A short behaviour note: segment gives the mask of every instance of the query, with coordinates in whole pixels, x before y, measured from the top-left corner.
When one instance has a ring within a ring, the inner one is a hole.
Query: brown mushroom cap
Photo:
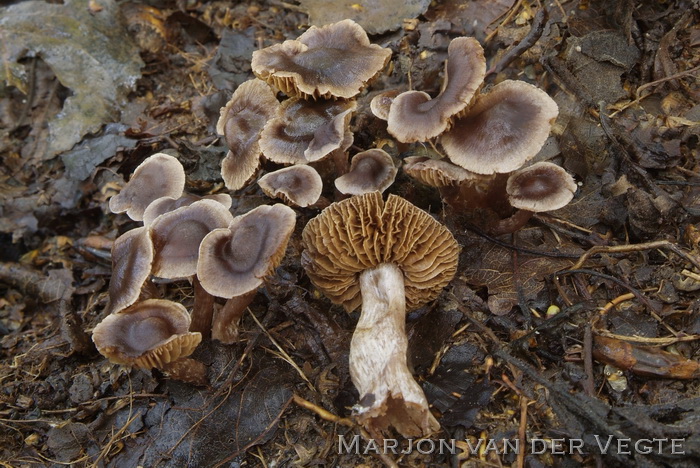
[[[145,159],[135,170],[130,180],[119,193],[111,198],[109,202],[109,208],[114,213],[121,213],[126,212],[127,216],[136,221],[141,221],[145,210],[150,203],[159,198],[166,196],[177,198],[181,196],[185,183],[185,174],[182,165],[175,157],[162,153],[157,153]]]
[[[107,307],[108,313],[114,313],[131,305],[137,301],[140,295],[142,285],[149,277],[154,256],[154,249],[146,227],[140,227],[128,231],[116,239],[112,247],[112,275],[109,286],[109,303]]]
[[[577,189],[577,185],[572,177],[562,168],[555,164],[547,162],[540,162],[514,172],[508,179],[506,189],[509,196],[509,203],[516,208],[533,212],[553,211],[563,207],[571,201]]]
[[[126,365],[144,369],[161,368],[167,364],[192,353],[201,340],[201,333],[189,333],[190,318],[184,306],[167,300],[151,299],[136,304],[115,314],[110,314],[93,329],[92,338],[99,352],[113,363]]]
[[[232,190],[237,190],[243,187],[254,175],[260,164],[260,149],[258,143],[260,133],[267,122],[275,116],[279,105],[274,92],[266,83],[260,80],[254,79],[245,82],[238,87],[227,104],[221,110],[221,114],[217,124],[216,132],[223,136],[230,151],[222,161],[222,174],[226,187]]]
[[[272,198],[279,198],[288,203],[300,207],[306,207],[315,203],[319,200],[322,192],[323,184],[321,177],[315,169],[307,165],[296,165],[271,172],[265,175],[258,180],[258,184],[266,195]]]
[[[336,179],[335,184],[336,188],[343,194],[356,195],[377,191],[382,192],[388,188],[394,181],[397,173],[397,170],[390,155],[380,149],[371,149],[355,155],[352,160],[349,172]]]
[[[362,271],[386,263],[394,263],[402,270],[404,277],[407,309],[415,308],[434,299],[453,277],[457,267],[459,248],[452,234],[431,216],[400,197],[391,194],[385,203],[378,191],[334,203],[307,224],[302,235],[305,250],[302,254],[302,263],[311,280],[332,302],[343,305],[348,312],[353,310],[363,302],[360,293],[359,276]]]
[[[391,55],[391,50],[370,43],[366,33],[358,24],[351,20],[345,20],[318,28],[313,26],[295,40],[290,40],[253,52],[251,67],[255,75],[273,85],[289,96],[300,96],[308,98],[351,98],[358,94],[364,87],[387,63]]]
[[[452,162],[470,171],[482,174],[504,173],[513,172],[538,153],[549,135],[551,126],[558,114],[558,105],[543,90],[524,82],[507,80],[496,85],[485,95],[479,96],[474,104],[465,115],[455,120],[452,127],[443,134],[440,141],[447,155]]]
[[[330,155],[333,150],[340,149],[344,150],[352,144],[352,134],[349,129],[349,124],[352,113],[356,108],[356,101],[325,101],[311,102],[296,98],[292,98],[282,102],[277,117],[269,121],[262,131],[259,143],[261,150],[267,159],[282,164],[304,164],[321,160]]]
[[[469,104],[484,79],[486,67],[483,49],[476,39],[469,37],[460,37],[452,40],[448,48],[448,58],[445,65],[445,76],[442,90],[438,96],[433,99],[426,93],[418,91],[408,91],[400,94],[392,101],[387,120],[387,131],[401,142],[425,141],[439,135],[448,128],[451,117],[465,109]]]
[[[370,102],[370,108],[374,116],[382,120],[387,120],[389,115],[390,108],[394,100],[401,92],[399,89],[393,89],[378,94],[373,97]]]
[[[156,276],[164,278],[181,278],[196,275],[199,247],[202,239],[213,230],[227,226],[232,221],[233,217],[229,211],[221,204],[212,200],[201,200],[192,204],[161,215],[149,227],[150,234],[154,245],[155,253],[152,272]]]
[[[232,204],[232,199],[230,195],[221,193],[202,196],[184,192],[180,198],[168,197],[162,197],[156,200],[149,205],[144,212],[143,217],[143,222],[145,226],[149,225],[159,216],[184,206],[188,206],[197,201],[204,199],[213,200],[221,204],[228,210]]]
[[[403,159],[403,170],[411,177],[426,185],[434,187],[442,187],[458,185],[464,181],[474,179],[477,175],[468,171],[445,160],[440,160],[422,156],[410,156]]]
[[[290,208],[281,204],[270,206],[261,206],[233,219],[227,228],[217,229],[209,233],[202,242],[199,249],[199,261],[197,267],[197,277],[206,291],[215,296],[229,298],[239,296],[256,289],[262,284],[264,278],[274,270],[283,257],[296,222],[296,213]]]

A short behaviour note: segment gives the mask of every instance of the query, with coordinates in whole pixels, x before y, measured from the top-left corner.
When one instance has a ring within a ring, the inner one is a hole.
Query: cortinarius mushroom
[[[410,156],[403,159],[403,170],[411,177],[426,185],[439,188],[458,185],[463,182],[474,178],[475,174],[468,171],[445,160],[434,159],[423,156]]]
[[[113,363],[144,369],[158,368],[175,378],[193,383],[202,383],[205,379],[205,370],[204,365],[191,359],[183,360],[192,353],[202,339],[200,333],[189,332],[190,316],[182,305],[167,300],[151,299],[136,304],[115,314],[110,314],[94,328],[92,338],[99,352]]]
[[[307,224],[303,232],[302,263],[313,283],[334,303],[341,304],[350,312],[362,303],[362,313],[351,342],[350,357],[350,371],[352,379],[360,394],[360,403],[355,407],[357,418],[373,436],[379,436],[392,426],[405,436],[423,436],[438,429],[439,425],[430,412],[425,395],[407,367],[407,338],[405,332],[405,308],[414,308],[434,299],[454,276],[458,261],[459,247],[450,232],[428,214],[398,196],[390,195],[385,203],[377,191],[334,203]]]
[[[358,24],[351,20],[345,20],[318,28],[313,26],[295,40],[290,40],[253,52],[251,66],[255,75],[271,84],[289,96],[300,96],[306,98],[342,98],[349,99],[358,94],[365,86],[387,63],[391,55],[391,50],[370,43],[366,33]]]
[[[131,305],[137,301],[140,295],[142,285],[149,277],[154,256],[154,249],[146,227],[140,227],[126,232],[116,239],[112,247],[112,275],[109,286],[109,302],[107,308],[107,313],[114,313]]]
[[[564,169],[555,164],[547,162],[540,162],[514,172],[508,179],[506,186],[509,203],[518,210],[509,218],[502,220],[492,231],[496,234],[513,232],[523,226],[534,213],[557,210],[565,206],[572,200],[577,188],[575,181]]]
[[[258,180],[258,184],[266,195],[272,198],[279,198],[291,205],[301,207],[306,207],[315,203],[319,200],[322,192],[323,184],[321,177],[315,169],[307,165],[296,165],[285,168],[266,174]]]
[[[228,210],[232,204],[232,199],[230,195],[224,193],[200,196],[184,192],[179,198],[169,197],[162,197],[152,202],[146,209],[143,214],[143,222],[145,226],[149,225],[158,217],[163,214],[173,211],[178,208],[188,206],[197,201],[204,199],[210,199],[218,202]]]
[[[260,206],[243,215],[234,218],[227,228],[215,229],[206,236],[200,245],[197,275],[203,288],[212,295],[229,299],[222,309],[213,317],[212,338],[217,339],[226,344],[234,343],[238,335],[238,324],[245,309],[252,300],[257,289],[281,262],[296,222],[295,211],[281,203],[271,206]]]
[[[540,89],[525,82],[507,80],[495,85],[486,95],[480,95],[464,115],[455,120],[451,128],[442,135],[440,141],[449,159],[454,163],[472,172],[482,174],[509,173],[519,168],[538,153],[549,135],[551,126],[558,114],[558,107],[554,100]]]
[[[179,198],[184,190],[185,180],[185,174],[182,165],[175,157],[162,153],[157,153],[145,159],[135,170],[130,180],[123,188],[120,193],[112,197],[109,202],[109,208],[114,213],[121,213],[126,212],[127,216],[136,221],[141,221],[148,205],[157,199],[166,196]]]
[[[260,149],[258,143],[261,131],[267,122],[275,116],[279,105],[274,92],[265,82],[254,79],[245,82],[238,87],[227,104],[221,110],[221,114],[217,126],[217,133],[223,135],[229,151],[222,161],[222,177],[227,188],[231,190],[237,190],[243,187],[254,175],[260,164]]]
[[[486,66],[483,49],[476,39],[469,37],[460,37],[453,39],[448,47],[448,58],[445,65],[445,75],[442,89],[438,97],[432,98],[427,93],[419,91],[407,91],[394,98],[390,106],[387,121],[387,131],[401,142],[425,141],[439,135],[449,127],[450,118],[462,111],[467,107],[484,79]]]
[[[349,172],[339,177],[335,181],[335,186],[342,193],[348,195],[358,195],[377,191],[382,192],[388,188],[394,181],[397,173],[397,170],[390,155],[380,149],[371,149],[355,155],[352,160]]]

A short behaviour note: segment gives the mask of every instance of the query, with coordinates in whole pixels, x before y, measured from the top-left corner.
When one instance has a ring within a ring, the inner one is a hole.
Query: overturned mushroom
[[[117,313],[109,315],[94,328],[92,338],[99,352],[113,363],[144,369],[158,368],[174,378],[192,383],[201,384],[206,383],[206,370],[203,364],[187,358],[201,341],[201,334],[189,332],[190,316],[182,305],[167,300],[151,299],[133,305]]]
[[[167,196],[176,198],[180,197],[184,189],[185,181],[185,174],[182,165],[175,157],[162,153],[157,153],[147,158],[136,168],[129,181],[119,193],[111,198],[109,202],[110,210],[114,213],[121,213],[126,212],[127,216],[136,221],[141,221],[145,210],[149,204],[159,198]]]
[[[300,96],[306,98],[351,98],[358,94],[365,86],[387,63],[391,55],[391,50],[370,43],[366,33],[358,24],[351,20],[345,20],[318,28],[313,26],[295,40],[290,40],[253,52],[251,67],[255,75],[271,84],[289,96]]]
[[[307,224],[303,232],[302,264],[313,283],[334,303],[341,304],[350,312],[362,303],[362,313],[351,342],[350,357],[350,371],[352,379],[360,394],[360,401],[355,407],[357,418],[373,437],[378,437],[392,426],[405,436],[424,436],[439,429],[439,425],[430,412],[425,395],[407,367],[407,338],[405,332],[405,311],[434,299],[454,276],[458,261],[459,247],[449,231],[425,212],[399,197],[390,194],[385,204],[378,191],[334,203]]]
[[[319,200],[322,192],[323,184],[321,177],[315,169],[307,165],[296,165],[269,173],[259,179],[258,184],[266,195],[272,198],[279,198],[293,206],[306,207],[315,203]]]
[[[109,286],[109,302],[107,308],[107,313],[114,313],[131,305],[137,301],[140,295],[142,285],[149,277],[154,256],[154,249],[146,227],[140,227],[126,232],[116,239],[112,247],[112,275]]]
[[[230,344],[236,341],[238,334],[238,324],[245,309],[253,299],[257,289],[281,262],[296,222],[295,211],[281,203],[271,206],[261,206],[233,219],[227,228],[216,229],[206,236],[200,245],[197,275],[204,289],[212,295],[229,299],[222,309],[214,316],[212,330],[212,338],[217,339],[226,344]]]
[[[495,234],[501,234],[513,232],[525,225],[532,215],[536,213],[556,210],[564,207],[572,200],[577,188],[575,181],[564,169],[555,164],[547,162],[541,162],[517,171],[510,175],[507,181],[506,190],[510,204],[518,210],[510,217],[502,220],[491,230]]]
[[[221,110],[221,114],[217,124],[217,133],[223,135],[229,151],[222,161],[222,177],[227,188],[231,190],[237,190],[243,187],[254,175],[260,164],[260,149],[258,143],[260,133],[267,122],[275,116],[279,105],[274,93],[268,85],[262,81],[255,79],[244,82],[238,87],[227,104]]]
[[[310,102],[295,98],[291,98],[283,102],[279,109],[277,117],[269,121],[262,131],[259,145],[265,157],[271,161],[283,164],[305,164],[326,158],[336,149],[346,150],[352,143],[353,139],[352,133],[349,129],[349,122],[356,105],[355,101],[326,101]]]
[[[484,79],[486,66],[483,49],[476,39],[469,37],[460,37],[453,39],[448,47],[448,58],[445,65],[445,75],[442,89],[438,97],[432,98],[427,93],[419,91],[407,91],[394,98],[390,106],[387,121],[387,131],[401,142],[425,141],[439,135],[449,127],[450,118],[462,111],[467,107]]]
[[[426,185],[439,188],[442,187],[455,186],[474,177],[474,174],[445,160],[434,159],[423,156],[409,156],[403,159],[403,170],[411,177]]]
[[[388,188],[394,181],[397,173],[397,170],[390,155],[380,149],[372,149],[356,154],[352,159],[349,172],[343,175],[335,180],[335,186],[341,193],[349,195],[358,195],[377,191],[382,192]]]
[[[479,96],[471,108],[462,116],[455,120],[452,127],[442,135],[440,141],[449,159],[454,163],[472,172],[481,174],[508,173],[519,168],[538,153],[549,135],[551,126],[558,114],[558,105],[543,90],[524,82],[507,80],[494,86],[487,94]]]
[[[378,94],[371,99],[370,104],[370,109],[374,116],[382,120],[387,120],[388,118],[391,105],[396,97],[402,92],[397,89],[392,89]]]

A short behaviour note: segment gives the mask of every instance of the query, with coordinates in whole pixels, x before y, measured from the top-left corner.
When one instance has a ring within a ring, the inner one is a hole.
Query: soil
[[[271,202],[254,182],[236,192],[226,191],[218,169],[227,149],[215,130],[219,112],[237,86],[252,77],[251,52],[298,36],[310,26],[304,2],[162,0],[123,2],[76,0],[50,4],[38,1],[18,14],[19,1],[0,10],[4,81],[0,88],[0,457],[3,466],[209,467],[214,466],[612,466],[700,466],[700,345],[700,162],[698,158],[700,34],[698,3],[688,0],[653,2],[583,0],[540,2],[439,0],[430,4],[422,15],[370,36],[370,41],[393,50],[391,65],[359,96],[350,154],[381,146],[399,163],[404,156],[436,154],[437,145],[397,143],[368,108],[372,96],[389,89],[421,89],[434,96],[440,91],[449,40],[474,35],[484,47],[489,71],[484,89],[509,78],[533,83],[553,97],[561,109],[548,141],[534,160],[555,162],[573,175],[579,187],[572,203],[560,210],[536,215],[514,234],[488,235],[489,210],[468,211],[401,172],[389,190],[424,209],[449,228],[462,248],[457,274],[438,299],[408,314],[409,360],[442,430],[421,443],[397,437],[396,450],[375,449],[351,417],[358,396],[347,371],[350,337],[360,314],[332,304],[312,285],[301,266],[301,231],[321,207],[297,208],[297,225],[281,265],[258,293],[243,317],[237,345],[204,340],[192,356],[207,366],[209,385],[200,387],[169,379],[160,371],[133,370],[109,363],[94,347],[89,334],[106,314],[113,239],[139,225],[123,214],[111,214],[107,203],[148,155],[164,151],[178,156],[187,173],[187,190],[198,194],[231,193],[234,216]],[[174,300],[191,310],[194,293],[189,281],[149,281],[141,295]],[[32,18],[56,18],[57,29],[37,33]],[[372,16],[371,2],[353,5],[354,19]],[[329,203],[341,198],[328,182],[322,196]],[[502,440],[517,441],[528,450],[509,450]],[[61,44],[57,30],[75,28]],[[99,65],[81,61],[84,56],[98,57]],[[21,44],[6,38],[25,32]],[[440,441],[453,444],[454,450],[440,450]],[[261,174],[281,167],[267,162]]]

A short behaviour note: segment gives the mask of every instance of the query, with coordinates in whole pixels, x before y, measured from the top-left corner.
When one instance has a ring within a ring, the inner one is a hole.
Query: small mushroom
[[[449,127],[451,118],[467,108],[484,79],[486,67],[483,49],[476,39],[469,37],[460,37],[452,40],[448,47],[448,58],[445,64],[445,76],[441,93],[433,99],[429,94],[419,91],[407,91],[394,98],[389,110],[387,121],[387,131],[401,142],[410,142],[425,141],[439,135]]]
[[[403,170],[411,177],[426,185],[438,188],[452,186],[456,186],[463,182],[474,178],[475,174],[468,171],[445,160],[434,159],[423,156],[411,156],[403,158]]]
[[[373,97],[370,102],[370,109],[374,116],[382,120],[386,121],[388,118],[391,105],[396,97],[402,92],[398,89],[392,89],[378,94]]]
[[[513,232],[521,228],[530,218],[535,213],[557,210],[564,207],[572,200],[577,188],[575,181],[564,169],[555,164],[547,162],[539,162],[519,170],[510,175],[507,181],[506,190],[510,204],[518,210],[511,217],[501,220],[496,227],[491,230],[495,234],[501,234]]]
[[[551,126],[558,114],[558,105],[543,90],[524,82],[507,80],[494,86],[487,94],[479,96],[471,108],[462,116],[455,120],[451,128],[442,135],[440,141],[449,159],[454,163],[472,172],[481,174],[508,173],[516,170],[537,154],[548,137]]]
[[[413,378],[407,366],[407,338],[405,332],[406,309],[412,309],[434,299],[455,275],[460,250],[452,234],[428,214],[398,196],[390,195],[385,203],[377,191],[334,203],[307,224],[302,234],[303,242],[302,264],[311,280],[332,302],[343,305],[348,312],[362,304],[362,312],[350,345],[350,375],[360,394],[360,402],[354,407],[357,418],[373,437],[379,437],[392,426],[405,437],[424,436],[439,429],[439,425],[431,413],[423,391]]]
[[[316,99],[343,98],[348,99],[357,95],[374,76],[378,74],[390,59],[391,50],[370,43],[366,33],[358,24],[351,20],[344,20],[320,28],[313,26],[295,40],[290,40],[253,52],[251,67],[257,77],[268,82],[289,96],[297,96]]]
[[[106,309],[108,313],[114,313],[131,305],[137,301],[140,295],[142,285],[149,277],[154,256],[154,249],[146,227],[139,227],[126,232],[116,239],[112,247],[112,275],[109,286],[109,302]]]
[[[293,206],[306,207],[315,203],[319,200],[322,192],[323,184],[321,177],[315,169],[307,165],[295,165],[290,167],[285,168],[266,174],[258,180],[258,184],[266,195],[272,198],[278,198]]]
[[[114,213],[121,213],[126,212],[127,216],[136,221],[142,221],[145,209],[156,199],[166,196],[179,198],[184,190],[185,180],[185,174],[182,165],[175,157],[162,153],[157,153],[145,159],[135,170],[130,180],[119,193],[111,198],[109,202],[109,208]]]
[[[335,186],[341,193],[349,195],[359,195],[376,191],[383,192],[394,182],[397,171],[391,156],[381,149],[372,149],[356,154],[351,161],[350,171],[335,180]]]
[[[212,200],[201,200],[192,204],[164,214],[155,219],[149,227],[151,237],[155,250],[155,254],[152,271],[154,275],[163,278],[187,278],[196,274],[199,249],[202,239],[213,230],[227,226],[233,218],[229,210],[219,203]]]
[[[227,228],[215,229],[206,236],[200,245],[197,275],[203,288],[212,295],[229,299],[223,308],[213,317],[212,337],[228,345],[237,340],[239,321],[245,309],[252,300],[257,289],[281,262],[296,222],[296,213],[290,208],[281,204],[270,206],[260,206],[243,215],[235,217]]]
[[[99,352],[113,363],[144,369],[158,368],[174,378],[188,381],[192,383],[201,384],[206,381],[205,368],[201,363],[187,358],[201,341],[201,334],[189,332],[190,316],[182,305],[170,301],[158,299],[151,299],[135,304],[117,313],[108,315],[93,330],[92,339]]]
[[[292,98],[283,102],[276,117],[270,120],[263,129],[259,144],[264,156],[269,160],[282,164],[306,164],[324,159],[337,149],[345,150],[352,144],[353,138],[352,133],[349,129],[349,123],[356,106],[355,101],[323,101],[311,102],[296,98]]]
[[[204,199],[210,199],[218,202],[228,210],[232,204],[232,199],[230,195],[226,194],[214,194],[203,196],[204,197],[184,192],[179,198],[169,197],[162,197],[152,202],[145,210],[143,216],[143,222],[145,226],[149,225],[159,216],[184,206],[188,206],[197,201]]]
[[[222,161],[222,177],[227,188],[231,190],[237,190],[243,187],[254,175],[260,165],[260,149],[258,143],[262,129],[268,121],[274,117],[280,104],[271,88],[261,80],[254,79],[245,82],[238,87],[227,104],[221,110],[221,114],[217,124],[217,133],[223,135],[229,151]]]

